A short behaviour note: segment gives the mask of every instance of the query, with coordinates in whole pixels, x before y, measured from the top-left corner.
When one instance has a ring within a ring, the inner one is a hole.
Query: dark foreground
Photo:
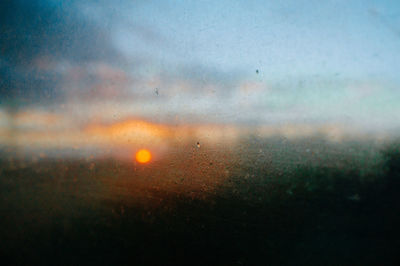
[[[325,165],[297,165],[286,171],[267,172],[265,164],[244,164],[238,161],[220,166],[218,156],[196,165],[185,162],[173,167],[186,167],[183,171],[172,170],[168,163],[161,162],[153,167],[135,167],[126,163],[112,160],[90,161],[43,160],[38,162],[21,163],[2,160],[0,183],[0,206],[1,210],[0,231],[0,255],[3,262],[7,261],[14,265],[23,264],[80,265],[84,264],[163,265],[167,264],[232,265],[398,265],[400,261],[400,193],[400,156],[396,149],[384,151],[376,169],[365,174],[359,169],[352,167]],[[213,183],[201,180],[213,174],[225,175]]]

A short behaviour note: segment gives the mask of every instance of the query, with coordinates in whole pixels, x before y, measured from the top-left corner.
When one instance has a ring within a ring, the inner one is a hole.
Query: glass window
[[[400,128],[400,5],[395,1],[350,1],[340,0],[318,1],[170,1],[2,0],[0,6],[0,255],[16,264],[112,264],[325,265],[369,265],[392,264],[398,259],[400,162],[399,136]]]

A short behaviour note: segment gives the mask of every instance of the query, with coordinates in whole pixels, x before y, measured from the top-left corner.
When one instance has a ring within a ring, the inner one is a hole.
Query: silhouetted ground
[[[2,160],[0,182],[0,247],[2,260],[15,264],[56,264],[60,265],[97,264],[155,265],[176,264],[260,265],[398,265],[400,241],[400,152],[397,145],[393,145],[368,159],[357,159],[358,164],[351,164],[352,155],[338,153],[340,157],[345,157],[347,162],[339,162],[337,158],[322,160],[304,160],[298,163],[275,164],[274,159],[301,156],[299,152],[261,156],[258,149],[250,145],[247,151],[256,151],[245,156],[234,154],[224,157],[220,154],[210,155],[211,149],[198,157],[193,154],[175,153],[173,158],[146,166],[135,166],[131,163],[113,160],[42,160],[34,162]],[[370,170],[364,170],[374,162]]]

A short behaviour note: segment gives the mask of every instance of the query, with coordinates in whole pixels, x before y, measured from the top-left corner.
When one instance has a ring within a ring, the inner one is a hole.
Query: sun
[[[150,151],[149,151],[145,149],[139,149],[141,150],[137,151],[136,156],[136,161],[143,164],[146,163],[150,161],[152,156],[151,155]]]

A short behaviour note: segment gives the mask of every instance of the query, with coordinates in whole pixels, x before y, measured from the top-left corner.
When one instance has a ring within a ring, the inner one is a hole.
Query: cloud
[[[112,36],[113,29],[101,24],[87,16],[80,9],[82,1],[75,1],[61,2],[48,0],[38,1],[7,0],[1,2],[0,11],[0,67],[0,89],[1,101],[4,105],[11,101],[16,101],[26,104],[42,103],[63,100],[64,94],[60,85],[67,76],[61,70],[68,66],[84,68],[86,64],[90,64],[94,62],[99,62],[109,65],[117,66],[127,64],[126,59],[115,46]],[[150,33],[141,35],[149,40]],[[136,31],[143,32],[142,28]],[[132,62],[128,63],[133,66]]]
[[[364,123],[365,128],[375,128],[377,123],[383,129],[398,126],[399,96],[397,86],[376,78],[361,80],[328,73],[324,76],[309,75],[281,77],[268,76],[268,71],[263,70],[256,74],[255,70],[241,69],[222,69],[209,64],[207,60],[195,62],[172,53],[170,47],[177,38],[165,35],[168,30],[161,32],[157,29],[164,18],[147,19],[145,15],[136,18],[133,11],[141,10],[142,2],[121,1],[116,8],[107,1],[86,1],[80,0],[64,2],[54,1],[7,1],[1,2],[0,22],[0,103],[10,113],[14,123],[32,127],[52,127],[42,123],[47,120],[37,110],[55,115],[63,114],[62,122],[56,122],[61,126],[76,128],[93,123],[113,123],[134,117],[163,124],[205,124],[259,126],[271,124],[296,123],[312,124],[347,123],[359,126]],[[31,112],[29,121],[19,122],[21,112]]]
[[[60,82],[60,87],[64,92],[65,102],[76,101],[83,101],[87,103],[95,101],[111,101],[126,98],[128,93],[128,88],[134,81],[132,77],[122,69],[120,67],[111,65],[104,62],[94,62],[83,65],[85,66],[78,65],[69,67],[64,73],[64,77]]]
[[[39,110],[34,110],[22,110],[12,114],[2,111],[0,113],[0,146],[8,146],[21,148],[40,149],[80,149],[93,148],[99,150],[131,150],[135,147],[146,145],[152,147],[167,147],[176,142],[182,143],[193,142],[193,139],[211,144],[231,143],[239,136],[240,130],[234,126],[213,124],[196,124],[174,125],[163,123],[156,123],[136,118],[121,119],[113,122],[106,123],[99,121],[86,121],[86,123],[74,123],[73,119],[65,114],[56,114]]]
[[[129,145],[136,144],[148,145],[151,144],[155,145],[171,137],[172,129],[171,129],[164,125],[151,123],[143,120],[133,119],[107,125],[95,124],[90,124],[85,127],[83,133],[100,144]]]
[[[111,8],[107,2],[71,1],[65,3],[48,0],[42,1],[16,1],[2,1],[0,20],[0,32],[2,37],[0,41],[0,92],[2,104],[33,105],[44,105],[74,100],[91,101],[100,100],[107,101],[127,99],[133,101],[151,100],[155,88],[160,89],[160,97],[172,98],[179,94],[189,98],[201,96],[205,93],[226,97],[230,95],[238,77],[237,73],[222,72],[213,68],[189,64],[178,65],[174,68],[166,67],[149,71],[145,69],[154,66],[153,52],[160,49],[168,55],[169,41],[156,30],[153,25],[131,19],[125,11],[136,7],[129,2],[121,2],[117,9]],[[121,40],[116,39],[115,33],[125,29],[140,42],[126,43],[132,54],[129,56],[120,49]],[[142,53],[145,48],[148,52]]]
[[[75,8],[73,2],[35,1],[6,1],[1,2],[0,13],[0,31],[2,38],[0,38],[0,57],[4,63],[0,69],[2,102],[15,99],[22,100],[26,103],[34,103],[38,101],[54,100],[62,96],[58,86],[61,76],[52,70],[52,66],[60,61],[66,61],[82,63],[94,60],[114,60],[118,55],[107,37],[107,33],[95,25],[85,20]]]
[[[40,111],[31,110],[27,110],[17,113],[13,117],[14,126],[20,129],[30,129],[39,130],[43,131],[44,130],[57,128],[64,125],[65,121],[58,115],[51,113]]]

